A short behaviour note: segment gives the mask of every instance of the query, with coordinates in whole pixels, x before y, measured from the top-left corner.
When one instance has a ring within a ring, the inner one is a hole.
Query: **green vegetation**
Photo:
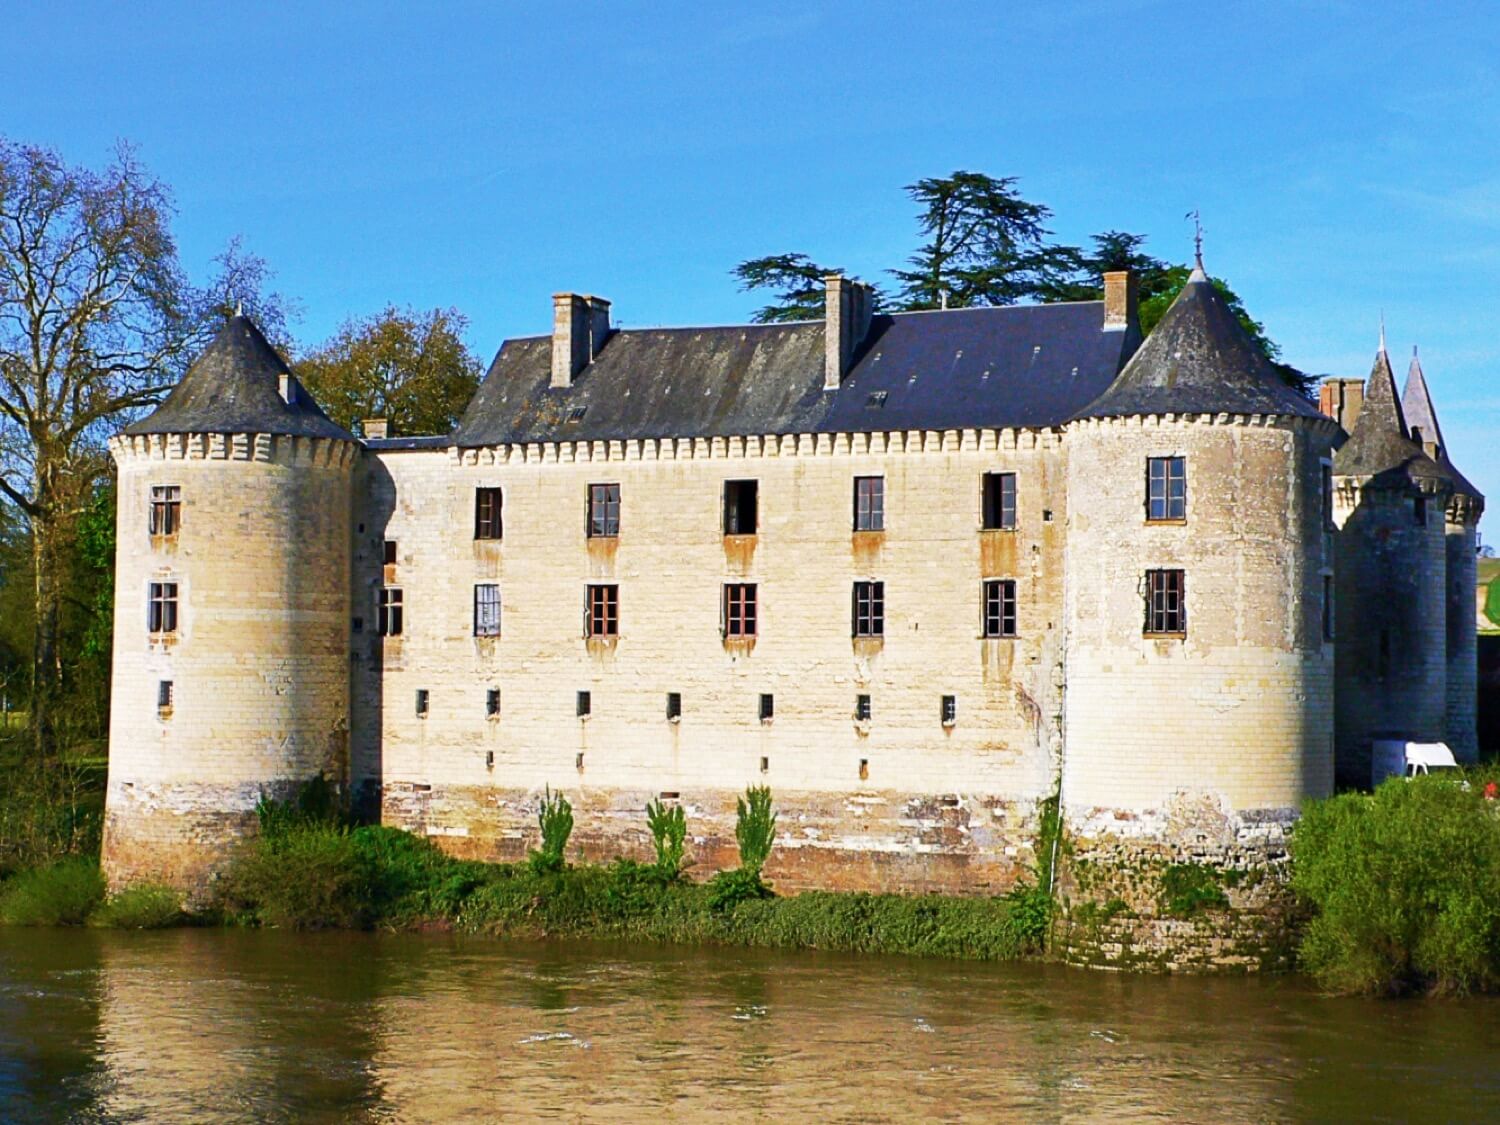
[[[96,861],[83,857],[74,856],[16,874],[0,886],[0,923],[22,926],[82,925],[104,897],[104,881]]]
[[[1481,569],[1481,581],[1487,580],[1484,607],[1484,615],[1495,628],[1500,631],[1500,568],[1491,567]],[[1487,576],[1485,570],[1489,571]]]
[[[162,929],[182,924],[188,920],[182,909],[182,894],[169,887],[147,883],[128,888],[104,900],[88,917],[88,924],[95,926],[120,929]]]
[[[529,860],[532,870],[538,874],[557,873],[565,868],[564,851],[574,825],[571,805],[562,794],[553,795],[548,787],[545,792],[538,813],[538,822],[541,834],[541,848],[530,853]]]
[[[1301,962],[1323,987],[1336,992],[1399,993],[1417,991],[1457,992],[1494,989],[1500,982],[1500,803],[1484,797],[1487,778],[1475,773],[1467,787],[1445,778],[1392,779],[1370,794],[1344,794],[1308,805],[1293,837],[1293,888],[1313,913],[1298,950]]]
[[[741,903],[774,897],[774,892],[764,883],[761,872],[774,844],[776,820],[769,787],[748,787],[745,796],[737,799],[736,837],[741,861],[739,868],[723,870],[715,874],[709,885],[709,904],[711,909],[721,913],[731,911]]]
[[[1217,868],[1202,864],[1172,864],[1163,869],[1160,879],[1158,904],[1166,916],[1183,919],[1193,917],[1202,911],[1227,908],[1230,904],[1223,890],[1223,877]]]
[[[686,829],[685,814],[681,805],[666,806],[659,798],[648,803],[646,809],[648,825],[652,835],[656,858],[655,870],[659,878],[666,882],[672,882],[680,879],[684,860]]]

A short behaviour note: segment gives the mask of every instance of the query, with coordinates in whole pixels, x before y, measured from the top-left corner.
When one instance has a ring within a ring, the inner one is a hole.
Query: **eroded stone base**
[[[1058,867],[1058,913],[1051,948],[1060,959],[1076,965],[1117,970],[1193,972],[1254,971],[1290,968],[1294,903],[1288,887],[1287,833],[1295,819],[1294,809],[1227,812],[1213,798],[1183,794],[1164,810],[1135,814],[1104,810],[1070,810]]]
[[[819,890],[988,895],[1005,892],[1033,869],[1039,810],[1035,801],[958,794],[917,796],[875,791],[835,794],[775,792],[778,835],[765,875],[782,893]],[[452,855],[492,861],[518,861],[540,842],[536,814],[541,791],[387,783],[382,789],[366,788],[363,804],[385,823],[428,837]],[[619,856],[648,861],[654,854],[643,808],[658,793],[583,789],[567,791],[576,822],[568,850],[569,858],[605,863]],[[738,790],[683,791],[677,799],[685,808],[691,876],[700,879],[739,863],[734,834]]]

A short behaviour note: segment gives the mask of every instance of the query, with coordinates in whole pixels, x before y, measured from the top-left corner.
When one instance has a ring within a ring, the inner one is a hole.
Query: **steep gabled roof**
[[[1382,338],[1364,392],[1363,401],[1350,438],[1334,455],[1334,470],[1337,475],[1368,478],[1399,487],[1424,481],[1447,481],[1446,473],[1409,436],[1400,400],[1397,395],[1393,371]]]
[[[1449,456],[1422,367],[1414,348],[1406,384],[1401,400],[1402,411],[1412,439],[1424,445],[1431,442],[1437,449],[1436,462],[1451,478],[1456,493],[1483,500],[1477,489],[1453,464]]]
[[[1146,340],[1107,390],[1077,415],[1086,418],[1156,414],[1267,414],[1319,417],[1315,405],[1285,383],[1242,326],[1200,266],[1192,271],[1184,288]]]
[[[292,372],[248,316],[232,315],[155,412],[124,430],[125,434],[190,433],[261,433],[351,439],[352,435],[328,419],[309,394],[297,387],[292,404],[285,401],[280,392],[280,378]]]
[[[875,316],[847,376],[837,390],[824,390],[824,322],[748,326],[616,331],[568,388],[550,386],[551,337],[515,339],[504,343],[453,436],[460,446],[540,441],[990,428],[1060,425],[1107,386],[1140,341],[1135,329],[1105,330],[1102,301],[1063,304],[978,308]]]

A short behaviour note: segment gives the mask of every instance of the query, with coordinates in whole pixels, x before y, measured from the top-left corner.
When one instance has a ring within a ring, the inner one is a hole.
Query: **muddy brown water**
[[[584,944],[542,945],[440,935],[296,934],[194,930],[140,934],[0,929],[0,1121],[219,1122],[598,1120],[1355,1121],[1500,1120],[1500,1002],[1488,1000],[1388,1002],[1323,998],[1298,978],[1216,979],[1123,977],[1032,964],[990,965],[888,958]]]

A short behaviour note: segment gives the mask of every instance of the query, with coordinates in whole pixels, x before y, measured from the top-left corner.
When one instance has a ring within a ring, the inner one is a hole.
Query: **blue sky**
[[[743,322],[758,302],[737,290],[727,271],[742,258],[792,249],[872,278],[901,260],[915,240],[902,185],[959,168],[1019,177],[1024,194],[1053,208],[1055,235],[1077,243],[1107,227],[1145,233],[1155,254],[1180,260],[1191,254],[1190,208],[1203,212],[1209,270],[1228,279],[1293,363],[1320,374],[1367,375],[1383,310],[1397,371],[1418,342],[1455,460],[1500,504],[1500,7],[1493,4],[1063,2],[966,4],[650,4],[317,6],[24,4],[3,0],[7,72],[0,90],[0,131],[95,164],[123,137],[175,192],[180,250],[197,274],[235,233],[277,270],[276,286],[302,302],[298,337],[315,343],[345,319],[394,304],[457,306],[471,318],[470,343],[487,359],[504,337],[547,330],[553,290],[578,289],[607,295],[625,326]]]

